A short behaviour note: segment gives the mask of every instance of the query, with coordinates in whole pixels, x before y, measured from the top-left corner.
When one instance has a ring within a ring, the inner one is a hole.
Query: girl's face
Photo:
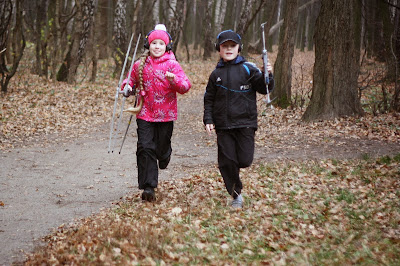
[[[164,41],[160,39],[155,39],[150,43],[149,52],[150,50],[150,55],[156,58],[160,57],[165,53],[166,49],[166,45]]]
[[[226,41],[220,45],[220,50],[219,52],[220,56],[225,62],[230,61],[235,59],[239,53],[239,44],[236,43],[232,41]]]

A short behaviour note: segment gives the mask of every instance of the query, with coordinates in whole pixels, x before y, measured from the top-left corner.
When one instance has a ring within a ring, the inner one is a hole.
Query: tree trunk
[[[237,33],[243,37],[246,33],[249,27],[253,22],[255,18],[259,13],[263,6],[265,2],[266,1],[260,1],[257,3],[257,7],[253,13],[253,7],[256,3],[255,0],[248,0],[247,5],[246,3],[244,7],[242,10],[239,23],[237,29]]]
[[[6,0],[0,4],[1,16],[1,21],[2,23],[4,18],[5,25],[0,25],[1,32],[0,36],[1,40],[0,45],[3,46],[3,43],[7,43],[7,39],[11,36],[11,45],[5,48],[11,51],[12,58],[12,67],[9,69],[7,68],[4,56],[4,48],[0,50],[0,62],[1,86],[1,90],[3,93],[7,93],[9,83],[12,78],[15,74],[18,68],[20,62],[22,58],[26,44],[24,33],[23,22],[23,15],[22,0],[15,0],[15,11],[13,14],[12,11],[13,11],[11,1]],[[15,16],[13,20],[15,24],[9,37],[7,32],[13,16]],[[5,32],[2,32],[4,28]]]
[[[74,23],[73,25],[74,31],[71,43],[68,47],[68,51],[59,70],[57,74],[57,81],[66,81],[71,84],[75,82],[78,67],[82,60],[85,55],[87,41],[89,37],[91,28],[93,23],[94,12],[96,0],[75,0],[76,9],[76,13],[74,17]]]
[[[315,43],[315,59],[312,94],[311,101],[303,116],[303,121],[310,121],[318,119],[332,119],[343,116],[362,115],[363,113],[357,93],[359,69],[360,47],[360,6],[358,0],[322,0],[321,10],[316,24]],[[347,36],[344,38],[337,38],[337,36]]]
[[[180,35],[182,27],[185,22],[186,14],[187,10],[186,9],[186,0],[177,0],[176,5],[174,10],[171,5],[170,9],[171,8],[173,12],[173,16],[169,19],[169,21],[167,29],[173,39],[173,51],[175,54],[180,40]]]
[[[59,20],[60,14],[60,2],[61,1],[57,0],[55,2],[51,1],[49,6],[50,16],[54,23],[53,23],[51,27],[52,37],[52,47],[50,47],[51,61],[50,79],[54,79],[56,78],[57,66],[60,62],[59,58],[61,53],[59,52],[60,48],[60,37],[61,37]]]
[[[302,51],[306,50],[304,49],[309,46],[308,42],[310,38],[309,37],[309,32],[310,34],[309,28],[310,30],[310,25],[311,17],[310,19],[311,13],[311,8],[307,8],[307,14],[305,29],[305,36],[304,40],[303,47]]]
[[[280,33],[279,48],[277,57],[274,68],[275,88],[272,95],[277,98],[276,104],[282,108],[287,108],[291,103],[291,85],[292,73],[291,69],[292,65],[292,60],[294,53],[294,45],[295,37],[298,12],[297,9],[297,0],[287,0],[285,4],[284,10],[284,17],[283,28]]]
[[[307,44],[307,50],[309,51],[313,51],[314,47],[314,38],[313,40],[315,29],[315,25],[316,19],[318,16],[320,9],[320,2],[317,2],[317,4],[312,6],[311,13],[311,19],[309,25],[309,30]]]
[[[265,26],[264,27],[266,39],[266,44],[268,51],[272,51],[273,42],[273,38],[269,38],[272,37],[269,35],[270,29],[274,23],[274,19],[278,19],[279,13],[278,15],[279,5],[280,1],[273,0],[273,4],[267,5],[268,4],[264,5],[269,8],[273,7],[272,8],[271,11],[268,11],[269,16],[263,21],[262,22],[262,23],[266,22]],[[262,50],[263,44],[262,45],[260,41],[260,45],[257,50],[258,52]]]
[[[114,43],[114,59],[116,67],[115,68],[114,75],[115,75],[121,72],[122,67],[127,49],[127,43],[128,39],[126,29],[126,0],[118,0],[116,3],[115,9],[113,37]]]
[[[206,14],[204,19],[204,23],[205,23],[203,28],[204,30],[204,50],[203,59],[206,60],[210,58],[212,53],[212,51],[214,51],[212,31],[211,23],[212,19],[212,0],[207,0]]]
[[[236,30],[237,33],[242,36],[244,35],[246,26],[251,16],[252,10],[255,0],[246,0],[244,7],[240,15],[240,19],[237,27]]]
[[[75,81],[78,67],[82,60],[85,54],[86,50],[86,45],[90,34],[90,30],[92,26],[93,22],[95,3],[96,0],[82,0],[82,2],[76,1],[78,9],[77,21],[77,30],[74,35],[75,40],[74,40],[71,53],[72,53],[70,67],[68,71],[68,83],[73,84]]]
[[[192,22],[194,26],[192,27],[194,28],[192,32],[192,39],[194,43],[194,48],[195,50],[199,50],[199,54],[200,56],[200,51],[199,47],[201,47],[203,40],[204,42],[204,29],[203,31],[205,21],[202,18],[204,13],[201,11],[203,11],[207,8],[207,4],[203,2],[205,1],[203,0],[194,0],[194,14]],[[202,32],[203,34],[199,34],[197,33]]]
[[[94,26],[92,28],[91,26],[89,42],[88,44],[89,50],[91,57],[92,67],[92,71],[91,75],[90,82],[95,82],[96,80],[97,72],[98,66],[97,68],[98,60],[98,48],[97,43],[99,43],[100,38],[100,34],[98,31],[98,27],[95,26],[98,21],[97,20],[98,16],[94,14],[93,21]],[[99,6],[95,6],[95,11],[97,11]],[[97,14],[97,12],[94,13]]]
[[[48,29],[47,25],[48,17],[47,18],[48,12],[48,0],[37,0],[36,3],[36,21],[34,29],[35,39],[36,61],[36,65],[34,69],[35,74],[38,74],[39,76],[43,76],[47,78],[48,67],[47,50]]]
[[[390,7],[387,3],[380,1],[378,4],[378,9],[380,10],[379,14],[380,14],[383,27],[384,55],[387,68],[386,79],[391,82],[394,82],[396,77],[396,60],[393,55],[392,50],[393,52],[393,44],[392,40],[394,36],[394,29],[393,25],[391,21],[391,12]]]
[[[227,0],[221,0],[219,6],[217,6],[218,10],[218,13],[216,17],[215,24],[215,32],[219,33],[220,32],[222,31],[223,25],[225,19],[227,4]]]
[[[393,36],[394,56],[397,60],[395,67],[396,71],[395,88],[394,94],[393,97],[391,104],[391,109],[397,112],[400,112],[400,76],[399,78],[400,72],[400,9],[395,9],[394,24],[394,28],[395,30]]]
[[[108,52],[109,46],[108,48],[109,30],[109,24],[111,24],[108,14],[109,12],[107,7],[108,5],[108,1],[110,0],[99,0],[98,7],[96,15],[95,32],[100,35],[101,33],[101,36],[95,44],[98,48],[99,56],[98,54],[99,59],[104,59],[108,58]]]
[[[153,11],[155,4],[158,1],[154,0],[151,1],[147,0],[138,0],[136,9],[138,10],[135,28],[134,32],[138,34],[141,33],[142,35],[142,39],[143,41],[147,33],[154,29],[155,24],[153,16]]]
[[[3,84],[3,80],[5,80],[5,76],[7,75],[8,71],[6,64],[6,58],[7,44],[9,36],[9,27],[11,22],[13,11],[13,6],[11,0],[7,0],[0,2],[0,72],[2,79],[0,80],[2,80],[1,84]]]

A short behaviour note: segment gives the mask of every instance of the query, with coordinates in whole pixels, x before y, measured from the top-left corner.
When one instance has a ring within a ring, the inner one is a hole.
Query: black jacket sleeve
[[[211,74],[207,85],[206,90],[204,97],[204,112],[203,121],[204,125],[209,124],[213,124],[213,117],[212,119],[214,101],[216,93],[216,87],[214,83],[213,85],[212,78],[213,74]]]
[[[265,79],[264,78],[264,73],[259,70],[253,63],[246,62],[247,67],[249,67],[251,75],[250,77],[250,81],[252,85],[252,89],[253,87],[258,93],[263,94],[268,94],[266,88],[268,84],[268,91],[271,92],[274,88],[274,81],[273,74],[269,72],[269,83],[267,84]]]
[[[272,92],[275,86],[274,77],[272,73],[269,73],[269,78],[268,89],[269,93]]]

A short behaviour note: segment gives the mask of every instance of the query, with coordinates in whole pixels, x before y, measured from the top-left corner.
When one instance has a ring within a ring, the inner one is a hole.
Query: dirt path
[[[137,191],[135,146],[136,142],[136,127],[134,122],[121,155],[118,154],[119,146],[113,154],[108,154],[108,125],[104,125],[88,137],[66,143],[61,143],[43,147],[18,148],[0,154],[1,161],[0,186],[0,202],[5,203],[0,209],[0,265],[7,265],[24,259],[24,252],[31,252],[40,242],[40,238],[51,232],[52,229],[64,223],[68,224],[77,218],[86,216],[98,212],[101,208],[110,206],[124,196]],[[188,96],[180,97],[179,107],[180,116],[175,125],[173,140],[173,155],[169,168],[160,172],[160,180],[186,176],[202,168],[211,168],[216,166],[216,153],[215,136],[207,136],[202,127],[202,92]],[[305,142],[299,141],[299,145],[284,147],[272,144],[267,147],[258,146],[256,150],[255,161],[263,161],[289,159],[354,158],[364,154],[379,155],[400,153],[400,144],[392,144],[369,141],[338,139],[329,143],[309,145],[306,136],[302,136]]]
[[[136,150],[136,126],[133,122],[128,137],[123,147],[122,154],[118,154],[119,145],[113,154],[108,154],[108,143],[109,125],[104,125],[89,137],[66,143],[60,143],[45,147],[18,148],[10,151],[0,153],[1,166],[0,181],[0,201],[5,204],[0,209],[0,265],[8,265],[17,260],[21,260],[25,252],[30,252],[39,243],[39,239],[61,224],[72,222],[74,218],[84,217],[97,212],[103,207],[109,207],[125,195],[137,191],[136,158],[134,154]],[[187,175],[197,167],[202,165],[214,163],[215,149],[206,149],[202,146],[198,135],[192,134],[187,129],[180,131],[188,118],[185,114],[184,102],[181,109],[180,120],[176,123],[175,132],[182,132],[173,137],[173,156],[169,168],[160,172],[160,179],[177,178]],[[192,108],[200,111],[201,100]],[[121,143],[119,138],[117,145]]]

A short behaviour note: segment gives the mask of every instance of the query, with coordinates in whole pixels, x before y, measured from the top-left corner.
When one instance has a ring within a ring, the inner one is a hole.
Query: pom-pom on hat
[[[158,24],[154,27],[156,28],[151,32],[150,33],[148,37],[149,45],[153,40],[158,39],[160,39],[164,41],[167,46],[170,40],[169,35],[166,30],[166,28],[164,24]]]

